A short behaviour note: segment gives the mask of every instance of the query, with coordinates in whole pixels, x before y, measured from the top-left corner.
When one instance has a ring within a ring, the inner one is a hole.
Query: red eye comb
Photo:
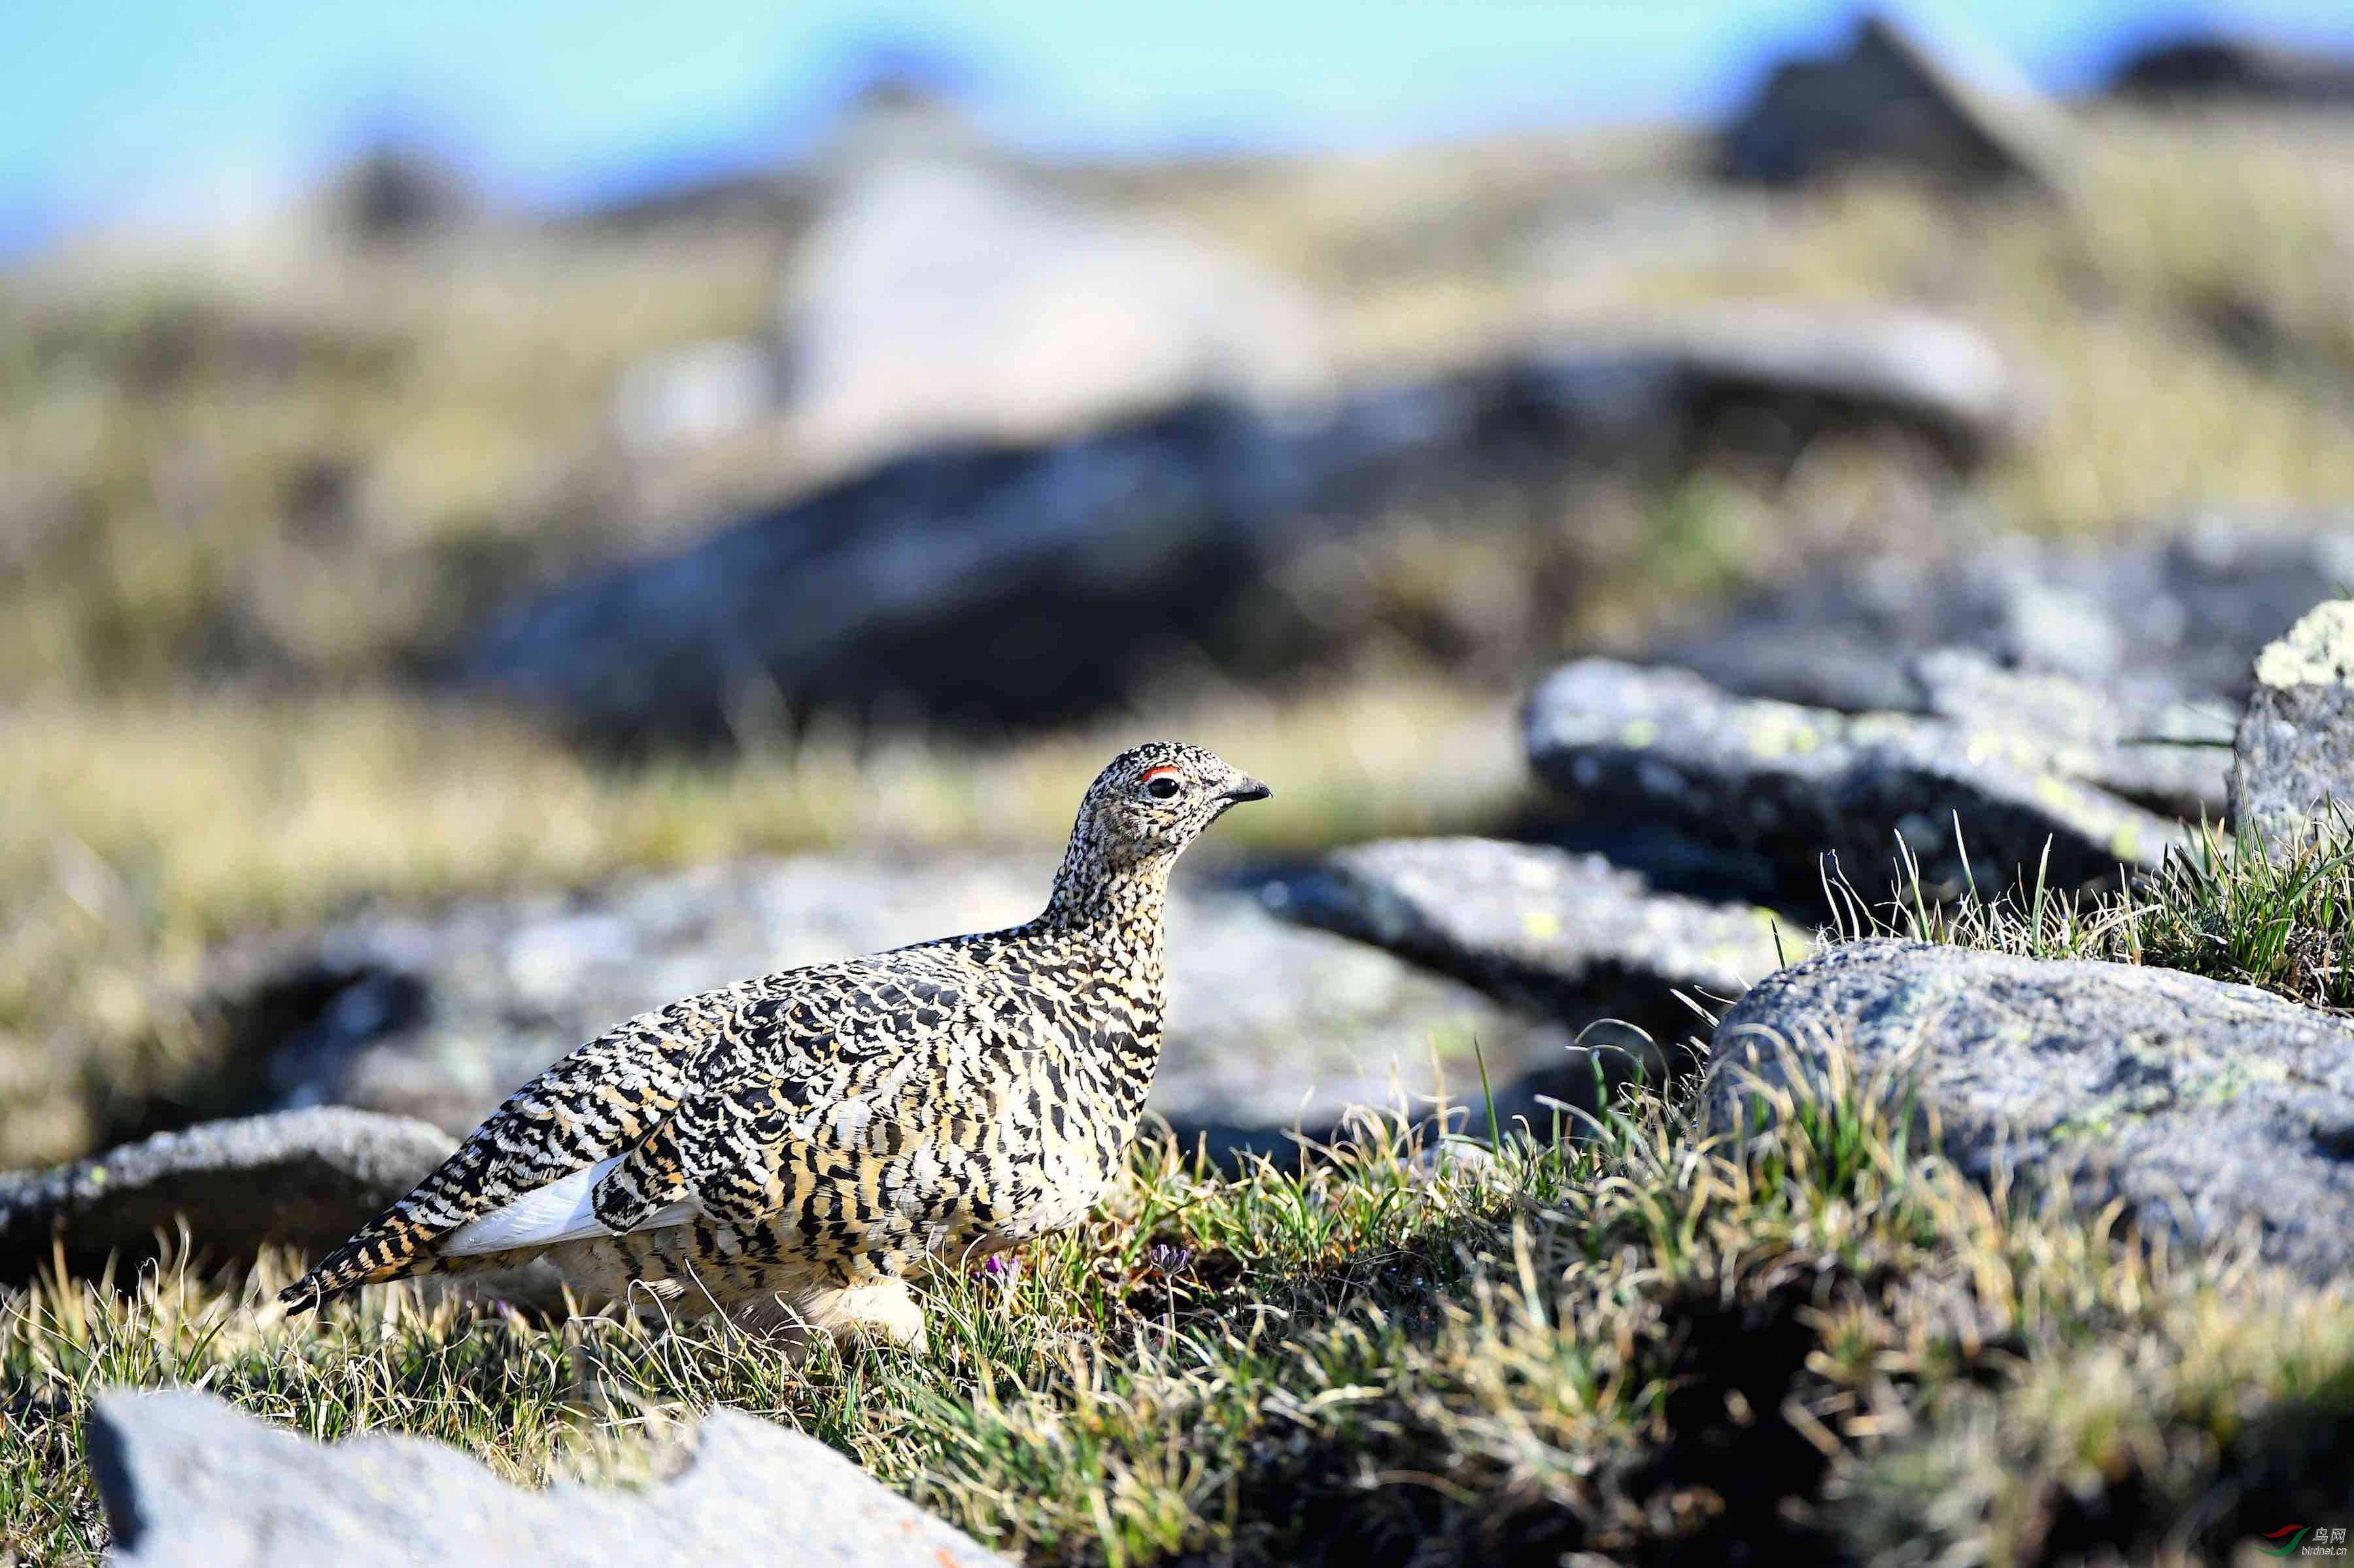
[[[1175,765],[1163,764],[1148,768],[1140,777],[1140,782],[1149,782],[1160,777],[1174,775],[1182,770]]]

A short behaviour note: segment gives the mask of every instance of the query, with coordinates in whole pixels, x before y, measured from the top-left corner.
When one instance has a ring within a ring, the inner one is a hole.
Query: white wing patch
[[[467,1223],[441,1239],[433,1249],[438,1255],[466,1257],[614,1234],[595,1214],[592,1201],[596,1186],[622,1159],[617,1155],[532,1191],[500,1208]],[[691,1202],[678,1202],[653,1212],[638,1230],[660,1229],[687,1221],[696,1211]]]

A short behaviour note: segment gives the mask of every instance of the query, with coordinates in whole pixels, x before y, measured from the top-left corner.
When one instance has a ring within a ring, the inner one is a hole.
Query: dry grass
[[[645,1436],[720,1404],[801,1425],[980,1537],[1031,1563],[1411,1563],[1532,1560],[1583,1549],[1636,1562],[1713,1560],[1738,1550],[1839,1563],[1893,1547],[1940,1560],[2040,1563],[2105,1547],[2131,1559],[2216,1560],[2253,1531],[2324,1509],[2354,1481],[2344,1413],[2354,1392],[2354,1297],[2302,1287],[2222,1254],[2190,1259],[2144,1247],[2100,1219],[1988,1198],[1940,1164],[1912,1160],[1867,1087],[1849,1098],[1793,1107],[1782,1131],[1737,1154],[1649,1100],[1606,1118],[1585,1143],[1511,1139],[1493,1160],[1458,1154],[1435,1180],[1406,1133],[1388,1127],[1304,1170],[1225,1178],[1153,1148],[1086,1231],[1033,1249],[1012,1281],[971,1275],[928,1287],[933,1351],[793,1366],[755,1343],[700,1330],[662,1335],[599,1319],[538,1324],[379,1288],[318,1319],[286,1320],[264,1302],[292,1259],[220,1286],[167,1268],[128,1290],[51,1280],[0,1307],[0,1542],[41,1563],[89,1561],[103,1542],[80,1460],[79,1414],[99,1387],[197,1383],[251,1411],[324,1438],[392,1428],[459,1443],[512,1478],[643,1467]]]
[[[2347,959],[2354,945],[2354,821],[2340,808],[2323,825],[2286,841],[2269,840],[2251,827],[2233,832],[2205,823],[2161,867],[2116,892],[2084,896],[2046,888],[2042,879],[1989,894],[1971,884],[1958,899],[1939,902],[1927,894],[1909,850],[1898,865],[1894,896],[1875,906],[1841,876],[1826,885],[1836,935],[1844,939],[1882,936],[1944,943],[2043,959],[2090,959],[2147,964],[2263,989],[2309,1007],[2340,1012],[2354,1009],[2354,972]]]
[[[203,1077],[218,1044],[190,1013],[207,950],[238,932],[316,921],[366,897],[415,901],[524,885],[587,886],[621,871],[832,845],[987,844],[1035,855],[1044,878],[1081,789],[1105,758],[1148,726],[1130,720],[1012,747],[816,733],[793,750],[610,767],[498,717],[383,694],[266,699],[229,694],[103,702],[37,701],[0,719],[0,1165],[62,1159],[140,1119],[146,1100]],[[1402,680],[1272,704],[1228,692],[1154,715],[1150,729],[1192,736],[1280,782],[1276,800],[1223,829],[1213,853],[1304,851],[1389,832],[1466,831],[1511,813],[1524,785],[1509,715],[1429,683]]]

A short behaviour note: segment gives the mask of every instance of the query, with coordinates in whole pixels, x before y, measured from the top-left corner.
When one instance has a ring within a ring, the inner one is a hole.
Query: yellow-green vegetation
[[[125,1285],[46,1282],[0,1306],[0,1545],[43,1563],[90,1561],[104,1542],[80,1457],[80,1414],[98,1388],[191,1383],[319,1438],[391,1429],[452,1441],[526,1484],[552,1474],[643,1475],[681,1422],[721,1404],[804,1427],[972,1533],[1031,1563],[1535,1561],[1585,1549],[1624,1561],[1714,1560],[1735,1552],[1842,1562],[1896,1546],[1942,1560],[2033,1564],[2109,1551],[2134,1562],[2221,1558],[2238,1539],[2343,1502],[2354,1388],[2354,1295],[2298,1286],[2231,1253],[2179,1256],[2100,1217],[1992,1198],[1908,1148],[1870,1086],[1784,1108],[1780,1128],[1743,1150],[1711,1141],[1658,1101],[1631,1102],[1574,1142],[1510,1138],[1497,1154],[1421,1149],[1401,1126],[1378,1128],[1298,1170],[1225,1176],[1150,1146],[1094,1223],[999,1271],[941,1279],[926,1289],[932,1350],[792,1362],[773,1347],[710,1329],[660,1334],[600,1318],[540,1321],[385,1287],[315,1319],[287,1320],[266,1303],[292,1260],[271,1259],[241,1284],[169,1267]]]

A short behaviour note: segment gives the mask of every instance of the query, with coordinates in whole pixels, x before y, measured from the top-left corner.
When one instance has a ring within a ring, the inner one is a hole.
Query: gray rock
[[[1672,440],[1688,452],[1706,446],[1718,422],[1741,426],[1738,440],[1755,442],[1761,423],[1780,425],[1779,456],[1795,457],[1814,435],[1828,428],[1900,429],[1925,439],[1958,466],[1975,463],[2009,441],[2027,422],[2027,411],[2017,375],[1984,334],[1955,321],[1914,311],[1750,305],[1708,309],[1590,332],[1532,364],[1574,428],[1627,449]]]
[[[742,519],[670,556],[624,564],[506,611],[463,652],[452,673],[460,686],[531,706],[588,734],[620,740],[726,737],[754,715],[878,706],[995,724],[1055,722],[1117,705],[1166,675],[1172,648],[1197,650],[1228,676],[1257,680],[1336,659],[1420,627],[1379,593],[1348,591],[1392,530],[1445,514],[1500,531],[1553,527],[1571,497],[1606,468],[1681,464],[1728,432],[1799,450],[1826,429],[1895,429],[1965,462],[2005,440],[2015,416],[2000,360],[1974,334],[1915,317],[1753,314],[1644,323],[1457,375],[1361,392],[1276,415],[1228,401],[1189,401],[1066,440],[928,450]],[[1500,594],[1488,579],[1462,635],[1499,667],[1533,655],[1559,623],[1558,588],[1532,575]]]
[[[1654,894],[1641,877],[1601,858],[1543,846],[1461,838],[1378,842],[1352,848],[1262,886],[1261,896],[1278,916],[1365,942],[1486,991],[1523,1015],[1555,1020],[1575,1042],[1551,1060],[1489,1054],[1489,1065],[1518,1069],[1491,1077],[1492,1107],[1475,1097],[1456,1126],[1476,1137],[1486,1133],[1491,1107],[1500,1127],[1521,1119],[1538,1131],[1554,1129],[1560,1107],[1592,1112],[1613,1086],[1639,1077],[1657,1086],[1683,1072],[1694,1058],[1690,1044],[1716,1011],[1783,960],[1811,949],[1811,934],[1791,928],[1777,946],[1774,919],[1766,911]]]
[[[2165,813],[2192,819],[2221,819],[2227,806],[2231,726],[2223,705],[2168,701],[2107,693],[2071,676],[2005,668],[1975,650],[1946,648],[1914,660],[1912,672],[1927,712],[1976,731],[2004,731],[2043,758],[2048,768]]]
[[[183,1222],[203,1255],[217,1261],[248,1257],[266,1244],[285,1244],[317,1251],[336,1243],[404,1193],[454,1149],[452,1137],[417,1119],[323,1108],[202,1124],[45,1171],[0,1173],[0,1279],[23,1280],[50,1259],[54,1243],[61,1243],[70,1266],[93,1269],[116,1254],[128,1264],[155,1254],[159,1232],[168,1237]]]
[[[2121,866],[2155,866],[2184,837],[2179,825],[2053,771],[2048,755],[2007,730],[1988,730],[1898,714],[1846,715],[1770,701],[1734,699],[1694,674],[1589,659],[1559,669],[1532,693],[1523,719],[1531,759],[1544,780],[1587,814],[1652,821],[1770,860],[1792,890],[1814,885],[1826,851],[1865,896],[1877,897],[1892,880],[1900,834],[1932,884],[1958,885],[1966,869],[1988,895],[2034,874],[2049,842],[2049,885],[2067,888],[2112,878]],[[1965,869],[1956,853],[1956,816],[1972,861]]]
[[[2159,540],[2119,546],[2063,544],[2016,536],[1984,541],[1964,553],[1882,556],[1761,595],[1705,629],[1653,643],[1646,658],[1692,669],[1730,691],[1846,710],[1928,711],[1915,661],[1940,649],[1966,649],[2020,673],[2065,675],[2142,714],[2187,704],[2229,711],[2219,733],[2226,734],[2250,688],[2249,667],[2259,651],[2343,582],[2354,581],[2354,513],[2290,517],[2217,514],[2196,518]]]
[[[1599,854],[1577,855],[1550,847],[1470,838],[1378,842],[1347,849],[1263,888],[1262,896],[1278,916],[1363,941],[1575,1027],[1606,1018],[1624,1021],[1667,1043],[1689,1034],[1699,1016],[1676,995],[1729,1002],[1758,978],[1809,949],[1812,934],[1792,929],[1776,941],[1775,918],[1765,911],[1656,894],[1636,874],[1616,868]]]
[[[484,899],[409,915],[381,913],[335,927],[310,939],[234,954],[217,979],[237,1014],[276,1021],[239,1048],[267,1055],[272,1092],[291,1104],[348,1104],[422,1118],[457,1133],[468,1130],[514,1086],[584,1040],[647,1008],[750,975],[1027,919],[1042,902],[1053,863],[949,855],[907,863],[879,857],[812,855],[629,879],[588,896]],[[1150,1106],[1188,1133],[1279,1149],[1283,1128],[1327,1129],[1347,1107],[1448,1087],[1458,1100],[1479,1082],[1473,1042],[1500,1082],[1561,1063],[1570,1030],[1521,1015],[1473,991],[1357,943],[1275,919],[1249,892],[1181,878],[1169,916],[1169,1034]],[[307,1000],[306,1012],[235,1000],[275,987]]]
[[[2337,105],[2354,103],[2354,55],[2304,49],[2254,38],[2211,34],[2178,37],[2154,43],[2126,57],[2111,78],[2108,91],[2123,97],[2177,101],[2203,99],[2261,100],[2290,104]]]
[[[2310,610],[2283,639],[2266,647],[2255,662],[2256,691],[2238,732],[2232,782],[2232,815],[2238,823],[2256,829],[2268,844],[2285,849],[2310,839],[2317,828],[2339,832],[2349,819],[2333,808],[2354,813],[2354,601],[2332,600]]]
[[[2264,1255],[2321,1281],[2340,1278],[2354,1263],[2354,1026],[2254,990],[2156,969],[2115,964],[2048,962],[1932,945],[1872,940],[1845,946],[1761,981],[1721,1020],[1712,1050],[1710,1106],[1722,1127],[1766,1112],[1762,1099],[1743,1107],[1744,1074],[1772,1084],[1823,1084],[1833,1049],[1848,1051],[1861,1081],[1892,1097],[1914,1096],[1924,1126],[1933,1115],[1945,1153],[1973,1178],[2070,1182],[2074,1197],[2094,1207],[2122,1197],[2143,1227],[2209,1241],[2253,1226]]]
[[[1274,406],[1327,395],[1331,371],[1320,314],[1300,291],[1205,238],[1171,225],[1089,207],[969,162],[891,159],[853,179],[804,241],[788,286],[784,339],[791,366],[791,422],[797,446],[828,465],[864,461],[953,438],[1035,440],[1206,395]]]
[[[2016,183],[2052,191],[2062,187],[2064,132],[2056,110],[2018,72],[1988,54],[1943,38],[1935,48],[1925,36],[1901,28],[1885,16],[1865,19],[1843,54],[1778,65],[1755,101],[1724,130],[1720,165],[1731,177],[1776,185],[1807,183],[1851,171],[1860,165],[1903,167],[1957,187]]]
[[[884,1488],[815,1438],[729,1410],[713,1411],[698,1427],[692,1459],[676,1478],[641,1490],[558,1485],[536,1491],[514,1488],[455,1447],[414,1437],[370,1435],[327,1446],[266,1424],[202,1393],[112,1393],[95,1400],[86,1440],[113,1540],[109,1560],[130,1568],[283,1568],[333,1562],[342,1568],[476,1568],[531,1564],[626,1568],[659,1562],[929,1568],[1002,1568],[1007,1561]]]

